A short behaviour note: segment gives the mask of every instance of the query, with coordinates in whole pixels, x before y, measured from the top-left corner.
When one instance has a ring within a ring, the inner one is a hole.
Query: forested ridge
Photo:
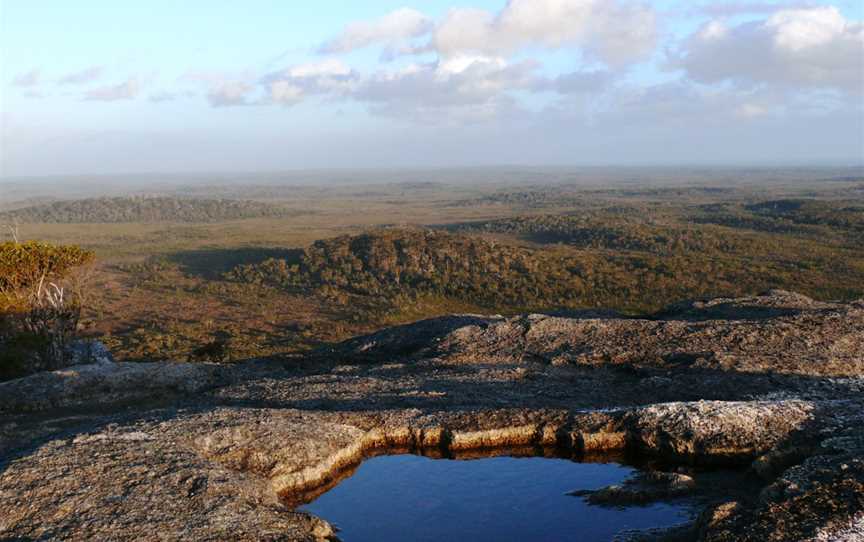
[[[0,222],[41,223],[127,223],[150,222],[207,222],[248,218],[285,216],[286,211],[277,206],[261,202],[246,200],[161,197],[104,197],[74,200],[61,201],[0,213]]]
[[[655,232],[638,236],[628,230],[611,228],[591,234],[578,231],[579,248],[563,250],[532,248],[466,235],[435,231],[391,229],[318,241],[292,259],[269,259],[259,263],[238,266],[226,275],[233,281],[276,286],[296,291],[313,291],[344,303],[369,301],[379,305],[404,303],[416,295],[432,295],[471,303],[493,310],[540,310],[603,307],[635,312],[661,309],[670,299],[739,294],[773,288],[790,288],[822,298],[851,298],[864,294],[864,257],[838,247],[824,247],[794,239],[785,245],[769,239],[714,235],[696,231],[677,237],[659,237]]]
[[[645,252],[660,254],[703,251],[726,253],[736,252],[741,253],[754,250],[760,242],[752,236],[705,225],[677,224],[628,218],[624,216],[611,217],[556,215],[524,216],[456,226],[454,230],[464,232],[484,232],[516,235],[530,241],[543,244],[560,243],[584,249],[598,249]]]

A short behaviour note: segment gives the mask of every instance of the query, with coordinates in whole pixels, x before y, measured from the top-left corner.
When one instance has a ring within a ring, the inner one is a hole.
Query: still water
[[[686,507],[667,504],[654,504],[640,507],[608,508],[588,505],[581,498],[567,495],[570,490],[593,489],[621,482],[634,472],[633,468],[611,463],[580,463],[565,459],[534,457],[497,457],[468,460],[432,459],[415,455],[395,455],[371,458],[362,463],[353,475],[300,509],[310,512],[340,528],[339,536],[344,542],[449,541],[609,541],[622,530],[669,526],[689,519]]]

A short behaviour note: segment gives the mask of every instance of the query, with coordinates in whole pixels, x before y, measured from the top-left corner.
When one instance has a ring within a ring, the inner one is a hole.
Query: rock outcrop
[[[832,539],[859,533],[864,502],[864,303],[822,304],[784,291],[759,296],[674,307],[652,319],[452,316],[395,328],[352,340],[290,364],[261,361],[228,366],[205,364],[109,364],[81,366],[0,384],[0,503],[0,539],[325,540],[335,536],[327,522],[293,510],[293,505],[334,485],[366,456],[397,451],[452,455],[505,453],[526,446],[590,458],[594,454],[624,453],[663,463],[664,471],[648,471],[624,485],[584,495],[596,504],[661,500],[697,492],[705,509],[700,518],[675,535],[704,541]],[[745,493],[707,492],[698,472],[729,466],[750,470],[762,489]]]
[[[385,357],[443,357],[455,363],[536,361],[558,365],[628,366],[662,368],[694,368],[823,376],[859,376],[864,373],[864,301],[842,304],[816,302],[804,296],[782,291],[772,291],[762,295],[737,299],[724,299],[674,306],[652,319],[568,318],[535,314],[511,318],[468,316],[444,317],[393,328],[347,342],[328,353],[361,360]]]
[[[0,383],[0,412],[34,412],[53,408],[90,407],[123,402],[154,400],[166,395],[191,394],[213,386],[219,380],[220,366],[211,364],[147,363],[99,363],[73,366],[60,370],[35,374],[25,378]]]

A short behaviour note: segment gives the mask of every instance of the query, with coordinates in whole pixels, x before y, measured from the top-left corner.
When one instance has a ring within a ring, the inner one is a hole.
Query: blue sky
[[[861,2],[704,2],[603,0],[355,1],[152,1],[145,2],[0,0],[0,176],[178,171],[259,171],[314,167],[450,166],[491,164],[820,163],[861,163],[864,152],[864,34]]]

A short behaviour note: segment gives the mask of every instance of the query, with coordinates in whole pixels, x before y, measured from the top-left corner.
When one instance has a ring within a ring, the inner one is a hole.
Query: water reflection
[[[325,519],[340,529],[339,537],[345,542],[386,541],[492,540],[499,541],[609,541],[622,530],[668,526],[686,521],[690,516],[686,506],[658,503],[640,507],[612,508],[590,506],[580,498],[566,495],[570,490],[594,489],[621,482],[634,472],[634,468],[615,463],[588,463],[553,457],[484,456],[476,459],[439,459],[407,454],[372,457],[343,473],[328,485],[302,497],[307,504],[298,507]]]

